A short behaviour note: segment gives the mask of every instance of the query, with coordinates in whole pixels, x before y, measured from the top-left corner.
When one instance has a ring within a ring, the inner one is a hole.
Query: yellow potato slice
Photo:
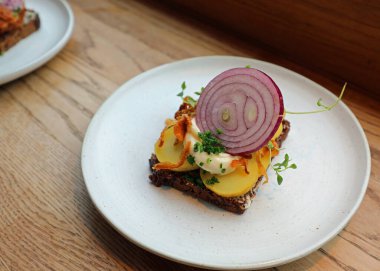
[[[206,172],[201,171],[201,178],[206,187],[222,197],[234,197],[242,195],[246,193],[253,187],[254,187],[259,178],[259,171],[258,164],[255,158],[251,158],[253,159],[248,160],[248,168],[249,174],[245,173],[244,169],[241,165],[233,172],[229,174],[225,175],[217,175]],[[261,160],[265,169],[269,166],[269,152]],[[219,182],[214,184],[207,184],[207,180],[209,180],[213,177],[216,177]]]
[[[183,143],[174,144],[176,139],[173,126],[169,128],[165,128],[163,139],[164,143],[160,148],[159,143],[159,139],[155,145],[155,152],[157,159],[161,162],[166,162],[175,163],[179,162],[182,152],[184,148]],[[186,161],[182,166],[171,170],[176,171],[189,171],[197,169],[198,167],[196,164],[192,165]]]
[[[234,171],[232,173],[225,175],[219,175],[201,171],[201,178],[206,187],[222,197],[233,197],[240,196],[248,192],[251,188],[255,186],[260,176],[258,164],[253,154],[253,158],[248,160],[248,170],[249,174],[245,173],[244,169],[241,165]],[[265,169],[269,166],[270,162],[270,156],[268,151],[261,159],[261,163]],[[207,184],[207,181],[214,177],[217,178],[219,182],[214,184]]]

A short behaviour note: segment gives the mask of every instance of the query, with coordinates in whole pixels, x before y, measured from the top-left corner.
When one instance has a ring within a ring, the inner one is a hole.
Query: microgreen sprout
[[[323,104],[323,102],[321,98],[316,102],[317,106],[321,108],[321,109],[313,111],[303,112],[299,112],[285,111],[287,115],[288,114],[308,114],[319,113],[329,111],[335,107],[342,99],[346,88],[347,82],[344,85],[338,98],[332,105],[328,106]]]
[[[284,160],[280,163],[275,163],[277,164],[272,165],[272,162],[270,162],[270,166],[275,172],[277,177],[277,181],[280,186],[282,184],[283,178],[280,173],[290,168],[292,169],[296,169],[297,167],[298,166],[294,163],[293,163],[289,165],[289,163],[291,160],[288,154],[285,154]],[[271,151],[276,148],[270,140],[267,146],[269,151],[269,155],[271,158]]]
[[[251,68],[251,65],[246,65],[245,68]]]
[[[186,83],[184,80],[181,85],[181,93],[180,91],[177,95],[179,98],[180,96],[182,100],[184,93],[185,88],[186,90]]]
[[[185,96],[184,98],[184,91],[186,90],[187,86],[185,81],[183,81],[181,85],[181,91],[176,95],[182,99],[183,103],[185,103],[191,106],[191,107],[195,107],[198,101],[190,96]]]
[[[205,88],[203,87],[201,87],[200,91],[195,92],[195,94],[199,96],[200,95],[201,95]]]

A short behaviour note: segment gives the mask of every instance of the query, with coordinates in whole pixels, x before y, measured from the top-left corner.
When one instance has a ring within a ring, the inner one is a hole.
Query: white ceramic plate
[[[66,44],[71,36],[74,25],[74,17],[71,9],[68,3],[64,0],[26,0],[26,8],[35,10],[39,14],[41,22],[41,26],[39,30],[28,37],[22,40],[16,45],[6,52],[0,58],[0,84],[6,83],[29,73],[44,64],[56,55]]]
[[[153,146],[163,127],[165,119],[172,116],[180,104],[180,99],[175,95],[179,92],[182,81],[187,81],[188,90],[197,91],[215,76],[226,69],[250,65],[269,74],[282,90],[286,109],[294,111],[315,110],[317,98],[322,98],[326,104],[334,103],[336,97],[321,86],[294,72],[272,64],[247,58],[233,57],[201,57],[168,64],[143,73],[124,84],[106,101],[96,114],[88,129],[83,146],[82,165],[85,182],[92,200],[103,215],[121,234],[142,247],[161,256],[183,263],[196,266],[221,269],[240,269],[269,267],[286,263],[306,255],[319,248],[341,231],[357,209],[365,193],[370,173],[370,152],[364,132],[354,115],[344,103],[340,103],[333,111],[312,115],[286,115],[292,126],[282,154],[288,153],[299,168],[284,173],[284,181],[281,186],[277,185],[275,174],[269,172],[270,183],[261,187],[250,209],[243,215],[232,214],[170,188],[158,188],[150,184],[148,160],[153,150]]]

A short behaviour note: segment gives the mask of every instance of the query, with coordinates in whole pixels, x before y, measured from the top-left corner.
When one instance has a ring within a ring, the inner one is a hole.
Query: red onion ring
[[[225,71],[214,78],[205,88],[198,101],[196,111],[196,122],[201,132],[212,131],[226,148],[227,153],[235,155],[249,154],[258,150],[267,144],[277,130],[281,122],[284,111],[283,98],[280,89],[268,75],[256,69],[250,68],[236,68]],[[217,129],[222,130],[222,134],[215,133]]]

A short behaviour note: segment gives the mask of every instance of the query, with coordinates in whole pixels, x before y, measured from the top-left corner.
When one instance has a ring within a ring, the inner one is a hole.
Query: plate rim
[[[68,15],[67,29],[63,36],[50,49],[30,62],[23,65],[11,73],[7,73],[3,75],[0,75],[0,85],[6,84],[27,74],[37,69],[46,63],[59,53],[62,49],[69,41],[73,33],[75,21],[74,15],[70,5],[66,0],[55,0],[52,2],[61,3]]]
[[[89,172],[86,165],[86,157],[91,147],[89,143],[91,139],[94,128],[101,119],[104,114],[107,113],[107,109],[113,102],[117,100],[118,96],[128,91],[128,86],[141,78],[165,68],[171,65],[176,65],[187,62],[211,59],[237,59],[247,61],[252,61],[277,69],[287,72],[300,79],[304,80],[320,89],[327,95],[337,100],[337,96],[321,85],[306,77],[296,72],[281,66],[265,61],[247,57],[224,55],[214,55],[210,56],[204,56],[188,58],[163,64],[143,72],[135,76],[128,80],[116,89],[100,106],[92,118],[87,128],[83,142],[81,156],[81,163],[82,173],[86,188],[94,205],[99,212],[111,226],[125,238],[140,247],[156,255],[179,263],[191,266],[215,270],[219,269],[224,270],[234,269],[239,270],[257,269],[268,268],[285,264],[302,258],[317,250],[325,244],[337,236],[338,233],[346,226],[358,209],[364,198],[370,178],[371,168],[371,160],[370,149],[365,132],[359,121],[349,107],[342,101],[340,102],[353,121],[360,134],[364,144],[365,157],[367,161],[362,187],[354,205],[345,218],[323,238],[298,254],[267,261],[257,264],[238,264],[222,265],[213,263],[209,264],[190,261],[182,257],[169,255],[165,253],[151,248],[140,242],[132,236],[130,236],[121,229],[107,216],[100,203],[96,201],[93,192],[90,187],[88,178]]]

